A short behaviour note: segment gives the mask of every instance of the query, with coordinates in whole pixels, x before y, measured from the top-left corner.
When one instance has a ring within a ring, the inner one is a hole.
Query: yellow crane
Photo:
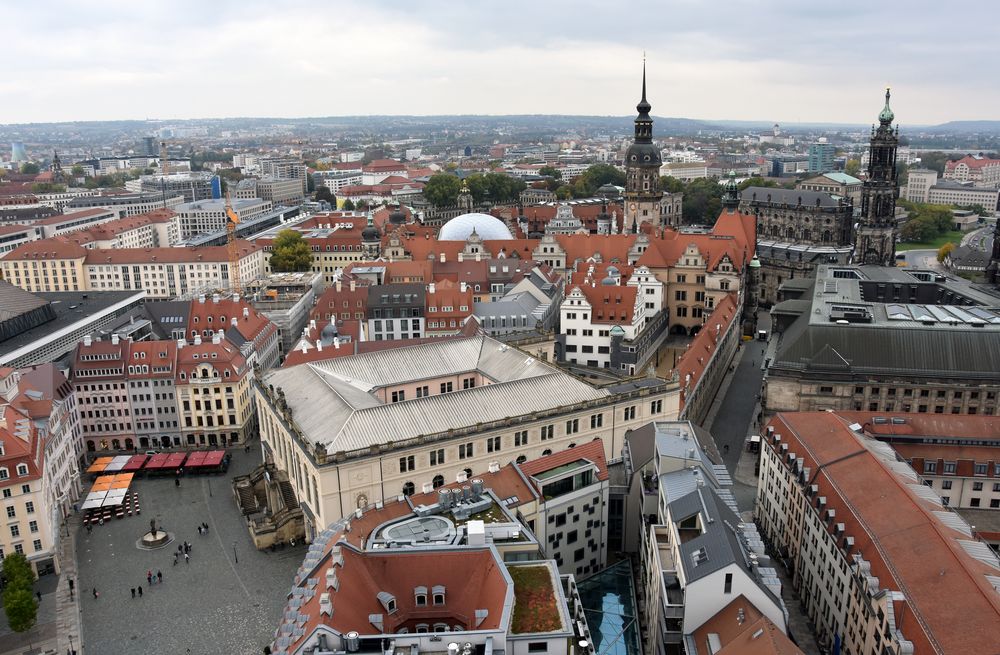
[[[227,189],[225,196],[225,212],[227,219],[226,229],[227,237],[227,243],[231,289],[234,294],[241,294],[242,290],[241,279],[239,267],[239,256],[236,235],[236,228],[240,221],[239,217],[232,207],[231,196]]]

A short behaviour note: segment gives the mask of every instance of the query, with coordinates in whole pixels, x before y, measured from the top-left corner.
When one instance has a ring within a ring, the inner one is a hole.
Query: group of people
[[[152,570],[147,570],[147,586],[151,587],[156,584],[162,584],[163,577],[162,572],[158,570],[154,576]],[[142,599],[143,595],[143,588],[141,584],[136,587],[131,588],[131,596],[134,600],[137,596]],[[99,594],[97,593],[95,588],[94,593],[94,597],[97,598]]]
[[[209,527],[207,523],[203,523],[196,527],[197,528],[199,535],[206,534],[208,534],[209,528]]]
[[[181,555],[183,555],[185,562],[189,564],[190,560],[190,553],[193,546],[186,541],[184,541],[183,544],[179,544],[177,549],[174,553],[174,565],[176,566],[178,562]]]

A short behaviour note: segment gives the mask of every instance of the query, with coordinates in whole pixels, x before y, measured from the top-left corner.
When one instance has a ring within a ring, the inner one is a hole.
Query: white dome
[[[439,231],[438,240],[449,241],[465,241],[474,230],[482,240],[508,240],[513,238],[507,226],[500,220],[490,215],[479,213],[468,213],[456,217],[448,221]]]

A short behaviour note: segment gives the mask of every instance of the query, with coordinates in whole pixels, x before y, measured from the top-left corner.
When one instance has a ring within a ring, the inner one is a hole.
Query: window
[[[944,470],[943,468],[945,474],[954,474],[956,471],[956,462],[950,462],[946,461],[944,464]]]
[[[30,521],[29,524],[29,531],[32,533],[37,533],[38,531],[38,526],[37,521]]]
[[[42,550],[42,544],[41,540],[37,539],[33,541],[33,545],[34,551],[38,552]]]
[[[443,476],[439,474],[434,477],[432,483],[433,488],[438,488],[444,485],[444,480]]]
[[[433,605],[445,605],[445,597],[444,593],[433,593]]]
[[[528,642],[528,653],[547,653],[547,642]]]
[[[475,378],[467,378],[463,380],[463,389],[467,389],[474,388],[476,384]]]
[[[983,476],[987,475],[987,463],[974,463],[974,474],[978,476],[982,475]]]
[[[593,414],[590,418],[591,429],[598,428],[603,426],[603,414]]]
[[[487,438],[487,448],[488,452],[499,452],[501,449],[501,439],[500,435],[495,437]]]
[[[403,495],[407,496],[412,495],[415,491],[415,486],[413,482],[409,481],[404,484],[402,490]],[[395,608],[391,606],[390,611],[391,611]],[[394,605],[394,602],[391,603]]]
[[[415,603],[417,607],[422,607],[427,605],[427,593],[419,593],[415,595]]]
[[[578,530],[571,530],[566,535],[566,540],[568,544],[572,544],[578,541]]]
[[[9,478],[9,474],[8,469],[4,467],[0,467],[0,480],[6,479]]]
[[[28,475],[28,466],[23,463],[18,464],[16,469],[18,476],[24,476]]]
[[[728,594],[732,593],[733,574],[729,573],[725,574],[724,587],[724,593]]]
[[[449,393],[453,391],[453,382],[449,382],[445,383],[440,383],[440,394]]]
[[[470,458],[474,456],[474,444],[470,442],[465,444],[460,444],[459,449],[459,458],[462,459]]]
[[[554,434],[554,425],[548,425],[546,426],[542,426],[541,431],[541,441],[553,439]]]
[[[937,461],[925,461],[924,466],[924,474],[935,474],[937,471]]]
[[[8,506],[6,509],[8,518],[15,518],[16,516],[16,511],[14,506]]]
[[[981,482],[974,482],[973,485],[973,491],[982,491],[983,489],[983,483]]]
[[[585,549],[581,548],[574,551],[574,561],[577,562],[582,561],[585,557]]]
[[[10,532],[12,537],[16,537],[20,536],[19,525],[15,524],[10,526]]]
[[[21,487],[21,491],[23,494],[27,494],[31,492],[30,485],[28,484],[23,484]]]
[[[393,391],[391,395],[391,402],[394,403],[400,402],[405,400],[405,390],[401,390],[397,391]]]
[[[625,407],[623,415],[623,420],[634,420],[636,416],[636,409],[635,405],[630,407]]]
[[[566,435],[574,434],[579,432],[579,419],[574,419],[566,421]]]
[[[950,496],[942,496],[942,501],[943,505],[948,506],[950,503]]]
[[[528,431],[519,431],[514,433],[514,443],[515,447],[524,446],[528,444]]]
[[[417,387],[416,392],[416,398],[427,397],[429,394],[429,390],[428,386],[420,386],[422,387]]]
[[[651,401],[650,406],[650,412],[655,415],[662,412],[662,406],[663,402],[661,398],[657,400]]]
[[[400,472],[403,473],[404,472],[413,471],[415,467],[415,459],[413,455],[408,456],[400,457],[399,462]]]
[[[977,508],[981,506],[981,499],[977,497],[975,498],[971,498],[970,501],[970,507],[975,508]]]
[[[944,490],[948,490],[952,489],[952,484],[953,484],[951,480],[945,480],[943,481],[942,482],[942,489]]]
[[[430,451],[430,465],[433,466],[440,465],[445,463],[445,449],[438,449]]]

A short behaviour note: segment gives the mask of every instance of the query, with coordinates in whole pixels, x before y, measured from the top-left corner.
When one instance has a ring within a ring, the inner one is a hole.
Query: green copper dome
[[[894,119],[894,114],[889,105],[890,95],[890,89],[886,88],[885,105],[879,116],[880,123],[891,123]]]

